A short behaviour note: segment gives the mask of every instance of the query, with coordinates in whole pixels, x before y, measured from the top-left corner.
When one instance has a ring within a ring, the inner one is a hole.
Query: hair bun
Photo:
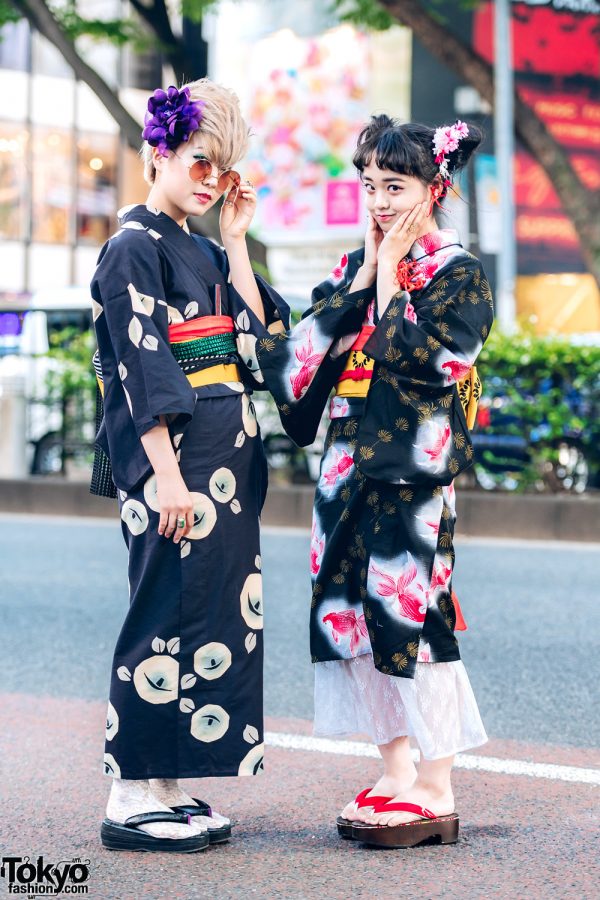
[[[483,133],[481,129],[474,125],[468,124],[468,135],[462,138],[459,142],[457,149],[448,154],[448,169],[451,174],[459,171],[465,167],[473,154],[477,150],[483,139]]]

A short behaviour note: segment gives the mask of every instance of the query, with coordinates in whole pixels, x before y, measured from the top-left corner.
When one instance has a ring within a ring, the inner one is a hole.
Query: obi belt
[[[171,351],[193,388],[211,384],[241,381],[237,363],[228,361],[237,354],[234,332],[234,323],[230,316],[220,315],[198,317],[188,321],[169,325],[168,333]]]
[[[364,354],[363,349],[366,343],[375,330],[375,326],[364,325],[350,350],[346,365],[338,380],[336,387],[336,395],[341,397],[363,398],[367,396],[373,373],[374,365],[374,360]],[[482,384],[478,374],[476,366],[472,366],[468,373],[457,382],[457,391],[465,416],[468,428],[472,429],[476,422],[477,407],[482,391]]]
[[[223,383],[241,383],[240,371],[236,362],[237,352],[232,317],[221,315],[199,317],[183,322],[169,325],[168,334],[171,351],[192,387]],[[90,491],[95,495],[116,498],[116,490],[112,476],[110,460],[101,447],[96,444],[95,449]],[[97,349],[92,359],[97,381],[96,412],[96,433],[99,429],[104,415],[103,403],[104,383],[99,355]]]

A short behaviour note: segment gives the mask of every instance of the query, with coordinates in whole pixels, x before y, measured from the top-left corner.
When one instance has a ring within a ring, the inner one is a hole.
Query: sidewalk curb
[[[574,497],[563,495],[521,495],[461,490],[457,492],[457,535],[476,537],[495,537],[600,542],[600,497],[592,496]],[[24,480],[0,480],[0,512],[9,513],[116,518],[116,502],[89,494],[87,483],[65,481],[60,479],[32,477]],[[271,486],[269,490],[262,518],[263,524],[272,526],[310,528],[314,486]]]

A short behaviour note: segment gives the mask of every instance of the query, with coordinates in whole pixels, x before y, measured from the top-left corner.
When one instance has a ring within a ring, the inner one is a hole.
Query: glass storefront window
[[[27,204],[26,187],[27,183],[26,172],[26,155],[28,134],[24,127],[14,123],[0,122],[0,239],[21,239],[26,237],[26,216]]]
[[[72,173],[73,168],[72,153],[72,135],[70,131],[37,126],[33,129],[32,140],[32,239],[39,242],[68,243],[71,238],[69,225],[73,208]]]
[[[73,71],[57,48],[41,34],[34,30],[32,36],[32,69],[34,74],[54,76],[71,80],[73,77]]]
[[[96,133],[82,133],[78,140],[77,205],[77,242],[102,245],[116,228],[117,184],[117,160],[118,142],[116,136]]]
[[[120,168],[121,166],[120,191],[118,202],[118,208],[132,204],[145,203],[150,187],[143,178],[143,164],[138,153],[126,146],[121,150]]]
[[[17,22],[8,23],[0,29],[0,68],[22,71],[27,71],[29,67],[30,53],[30,33],[28,24],[24,19]]]

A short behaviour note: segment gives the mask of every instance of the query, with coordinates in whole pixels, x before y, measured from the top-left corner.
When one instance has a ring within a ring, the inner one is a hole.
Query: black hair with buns
[[[398,121],[384,114],[371,117],[370,121],[361,131],[353,158],[353,164],[361,173],[373,160],[379,168],[419,178],[426,184],[431,184],[439,174],[439,165],[435,162],[433,144],[435,129],[422,124],[412,123],[402,124]],[[467,137],[461,139],[456,150],[448,154],[448,170],[451,177],[467,165],[468,161],[483,140],[483,132],[476,126],[469,124]],[[440,196],[445,196],[448,187],[444,184]]]

